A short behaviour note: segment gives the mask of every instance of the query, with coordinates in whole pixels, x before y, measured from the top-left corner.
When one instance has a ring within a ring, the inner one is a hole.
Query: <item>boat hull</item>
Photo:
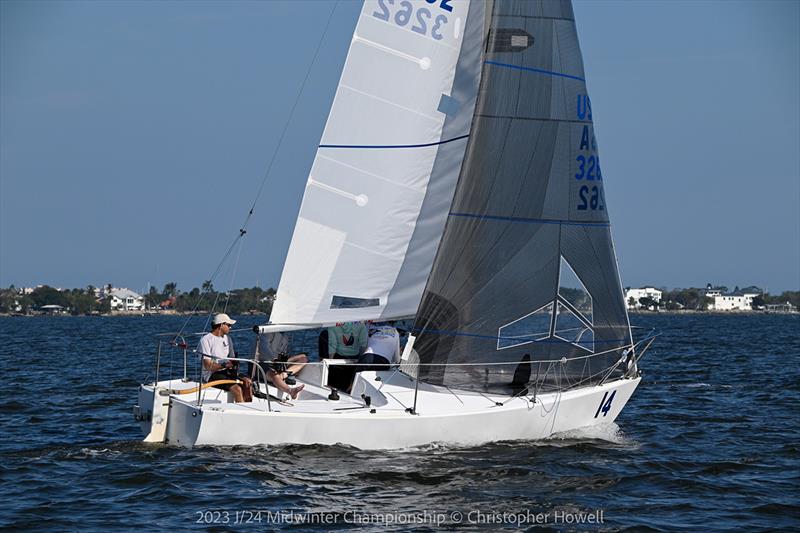
[[[498,441],[531,440],[546,438],[555,433],[611,422],[616,419],[640,382],[639,377],[558,393],[542,394],[535,398],[513,398],[499,405],[483,395],[484,405],[477,407],[464,395],[463,409],[444,412],[437,410],[430,392],[422,395],[415,415],[399,409],[377,409],[372,414],[369,408],[328,412],[301,412],[273,403],[271,412],[254,405],[250,408],[226,409],[224,404],[204,404],[199,407],[193,399],[171,396],[164,442],[179,446],[214,445],[341,444],[363,449],[396,449],[438,443],[469,446]],[[153,399],[152,387],[140,387],[140,405],[146,405],[148,396]],[[140,421],[146,434],[151,433],[146,421]],[[302,406],[299,400],[294,407]]]

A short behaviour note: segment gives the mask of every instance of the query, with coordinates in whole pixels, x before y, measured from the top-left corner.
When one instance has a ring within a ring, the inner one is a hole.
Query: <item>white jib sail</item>
[[[329,117],[310,173],[279,286],[270,322],[277,324],[317,324],[408,316],[416,312],[443,230],[467,142],[477,92],[484,21],[484,3],[461,0],[367,0],[361,11]]]

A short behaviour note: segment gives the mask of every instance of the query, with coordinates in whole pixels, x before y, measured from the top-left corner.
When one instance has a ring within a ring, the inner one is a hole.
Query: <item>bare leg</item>
[[[244,402],[252,402],[253,398],[252,393],[252,381],[246,377],[240,376],[242,383],[242,397]]]
[[[305,386],[304,384],[301,384],[291,389],[289,392],[290,395],[293,400],[296,399]]]
[[[308,361],[306,354],[298,354],[288,358],[287,363],[294,363],[287,367],[288,371],[292,372],[293,376],[299,374],[303,369]]]
[[[236,385],[232,385],[229,390],[234,396],[234,402],[239,403],[243,402],[243,396],[241,387],[237,384]]]
[[[269,374],[269,377],[273,384],[280,390],[289,394],[292,399],[296,399],[297,396],[304,387],[304,385],[302,384],[294,388],[289,387],[285,381],[286,373],[281,373],[279,374],[271,371]]]

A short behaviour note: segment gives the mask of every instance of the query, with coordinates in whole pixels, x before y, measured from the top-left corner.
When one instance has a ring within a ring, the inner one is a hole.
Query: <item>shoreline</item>
[[[126,317],[137,316],[141,317],[148,316],[188,316],[195,315],[199,316],[207,314],[187,311],[116,311],[106,314],[73,315],[69,314],[42,314],[0,313],[0,317],[38,318],[45,317]],[[800,315],[800,311],[766,311],[762,310],[740,311],[712,311],[690,310],[660,310],[656,311],[640,310],[628,310],[628,315],[683,315],[730,316],[773,315]],[[259,315],[268,316],[264,313],[253,311],[236,315],[239,316],[255,316]]]
[[[799,315],[800,311],[777,311],[755,310],[741,311],[743,310],[725,311],[703,310],[660,310],[656,311],[642,310],[628,310],[628,315],[672,315],[699,314],[713,316],[729,316],[752,315]]]
[[[202,313],[187,311],[171,311],[114,311],[110,313],[102,314],[77,314],[61,313],[57,314],[35,313],[26,314],[18,313],[0,313],[0,317],[38,318],[47,317],[45,318],[97,317],[130,317],[159,316],[191,316],[193,315],[202,316],[208,313]],[[236,315],[239,316],[255,316],[260,315],[267,316],[265,313],[252,311]]]

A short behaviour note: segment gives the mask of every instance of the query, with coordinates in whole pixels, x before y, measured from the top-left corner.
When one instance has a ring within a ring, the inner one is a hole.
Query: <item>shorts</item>
[[[386,358],[375,353],[364,353],[358,359],[358,371],[362,371],[373,370],[378,371],[390,369],[390,361]]]
[[[238,375],[234,371],[228,370],[220,370],[212,373],[208,380],[208,382],[220,380],[225,380],[238,379]],[[213,387],[226,391],[227,391],[235,384],[222,384],[216,385]]]
[[[259,363],[262,368],[267,372],[273,372],[279,374],[287,371],[288,363],[288,355],[282,354],[274,359],[270,361],[260,361]]]

